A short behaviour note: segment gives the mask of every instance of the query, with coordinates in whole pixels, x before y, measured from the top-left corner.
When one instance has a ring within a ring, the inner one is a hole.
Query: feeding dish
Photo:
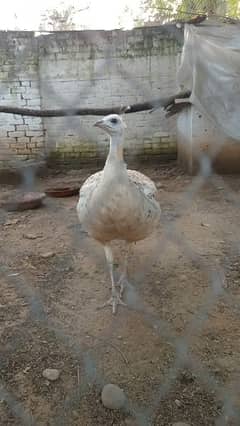
[[[20,195],[16,195],[16,196],[12,198],[9,198],[2,203],[2,206],[5,210],[10,211],[21,211],[25,210],[38,208],[41,207],[43,199],[46,197],[45,193],[35,192],[28,192]]]
[[[76,195],[78,195],[80,187],[76,185],[75,186],[71,185],[73,186],[59,187],[54,187],[50,188],[50,187],[45,190],[45,192],[48,196],[53,197],[68,197]]]

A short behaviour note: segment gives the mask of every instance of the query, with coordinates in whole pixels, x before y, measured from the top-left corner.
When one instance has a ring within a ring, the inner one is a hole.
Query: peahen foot
[[[117,306],[119,305],[124,306],[128,306],[122,301],[121,296],[121,292],[119,293],[117,292],[115,288],[113,289],[112,290],[112,294],[109,300],[102,305],[97,308],[100,309],[104,308],[108,306],[112,306],[112,313],[115,314],[117,313]]]
[[[127,286],[127,278],[125,273],[123,273],[120,277],[117,283],[115,284],[118,286],[120,286],[120,290],[119,294],[121,300],[125,289]]]

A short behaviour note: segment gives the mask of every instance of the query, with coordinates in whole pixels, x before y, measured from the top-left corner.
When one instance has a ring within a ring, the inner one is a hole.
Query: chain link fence
[[[47,198],[44,208],[34,211],[8,213],[1,209],[1,303],[0,308],[1,358],[0,409],[3,425],[138,425],[142,426],[184,424],[197,425],[240,425],[238,361],[239,335],[239,237],[238,233],[239,195],[236,185],[240,179],[223,178],[215,172],[212,165],[214,158],[204,155],[200,160],[201,167],[197,176],[189,178],[173,165],[144,166],[137,164],[138,169],[143,169],[158,185],[162,216],[159,228],[152,238],[139,244],[130,259],[130,276],[125,298],[128,308],[120,308],[115,318],[108,310],[96,310],[110,284],[102,251],[81,229],[76,216],[76,199],[62,200]],[[88,175],[94,171],[94,167],[37,178],[34,167],[28,175],[24,166],[17,162],[23,177],[22,191],[38,191],[48,184],[71,180],[81,184]],[[112,381],[124,389],[127,401],[122,409],[113,412],[103,407],[100,396],[102,386]],[[141,93],[144,99],[152,97],[136,81],[133,74],[124,72],[123,79],[127,81],[133,93]],[[44,368],[56,368],[62,373],[56,382],[47,381],[42,375]],[[53,97],[53,103],[62,106],[63,100],[54,89],[48,95]],[[65,123],[72,131],[71,117],[65,117]],[[151,135],[151,123],[141,131]],[[122,246],[117,244],[115,248],[118,255],[122,253]],[[89,88],[81,92],[82,97],[89,96]],[[204,216],[211,219],[211,223],[200,222]],[[1,193],[9,192],[9,186],[2,186]],[[220,203],[226,212],[226,219],[221,210]]]

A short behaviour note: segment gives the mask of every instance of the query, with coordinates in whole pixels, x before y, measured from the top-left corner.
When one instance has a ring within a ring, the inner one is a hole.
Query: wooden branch
[[[189,98],[191,92],[185,91],[169,97],[161,98],[142,103],[138,103],[127,106],[119,106],[108,108],[82,108],[60,109],[37,110],[26,108],[22,108],[0,105],[0,113],[5,113],[25,116],[40,117],[53,117],[76,116],[85,116],[89,115],[96,116],[102,116],[114,113],[120,114],[124,112],[125,114],[153,110],[160,108],[167,109],[170,105],[175,105],[175,99],[180,99]]]
[[[201,15],[196,15],[191,18],[188,20],[178,20],[177,22],[184,24],[189,24],[198,25],[203,22],[207,19],[207,15],[205,14],[199,14]]]
[[[173,105],[172,105],[167,109],[167,113],[165,114],[166,118],[172,117],[173,115],[177,114],[184,109],[188,108],[192,105],[191,104],[190,102],[184,102],[180,103],[177,103]]]

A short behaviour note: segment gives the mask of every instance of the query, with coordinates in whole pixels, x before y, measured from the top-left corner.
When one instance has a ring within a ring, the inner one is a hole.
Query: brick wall
[[[32,107],[41,108],[41,100],[39,87],[38,64],[38,58],[36,44],[36,40],[33,33],[29,32],[2,32],[0,34],[0,102],[5,105],[21,107]],[[0,164],[10,160],[16,156],[20,159],[26,159],[32,156],[37,156],[44,151],[44,133],[42,120],[38,118],[33,119],[29,117],[24,117],[16,115],[2,113],[0,116]]]
[[[36,36],[31,32],[0,32],[0,100],[2,104],[37,108],[82,107],[95,107],[110,106],[144,101],[148,99],[171,94],[176,90],[175,80],[178,57],[181,48],[169,27],[150,27],[131,30],[66,32]],[[0,161],[15,158],[24,159],[46,155],[55,161],[62,161],[70,164],[74,161],[87,162],[105,157],[108,144],[107,136],[92,126],[97,117],[71,117],[43,119],[17,116],[1,113],[0,118]],[[174,156],[176,152],[176,132],[175,119],[165,119],[160,110],[152,114],[142,113],[126,115],[125,120],[127,124],[126,139],[126,153],[132,156]]]

